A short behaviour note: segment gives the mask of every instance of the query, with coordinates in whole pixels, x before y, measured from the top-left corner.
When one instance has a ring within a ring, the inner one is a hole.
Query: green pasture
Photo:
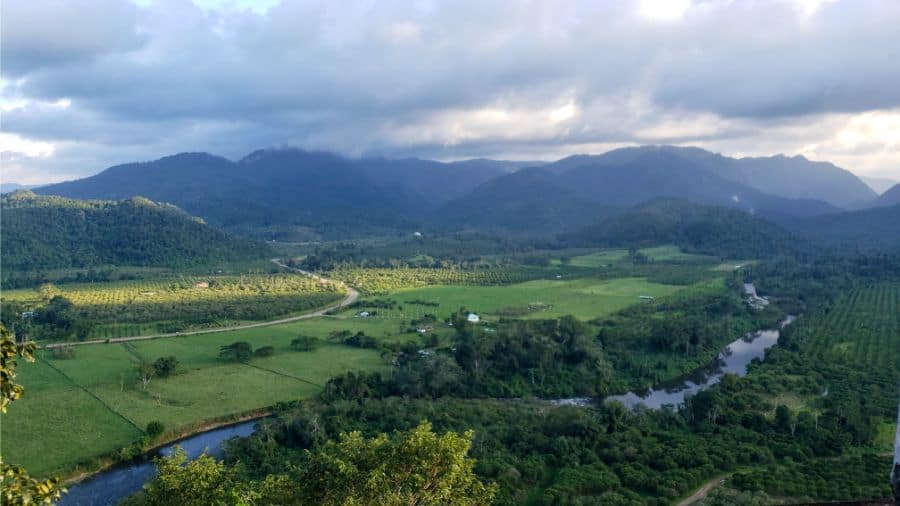
[[[715,258],[710,256],[685,253],[678,247],[673,245],[639,249],[640,253],[657,262],[690,263],[700,263],[713,262]],[[568,264],[575,267],[596,268],[614,264],[627,258],[629,253],[628,249],[609,249],[572,257]]]
[[[437,307],[416,307],[416,311],[432,313],[442,319],[462,307],[484,315],[498,315],[506,310],[533,307],[539,309],[520,316],[526,318],[548,318],[569,315],[586,320],[609,314],[641,301],[640,295],[659,297],[672,294],[686,287],[653,283],[641,278],[620,278],[609,280],[585,279],[536,280],[507,286],[436,286],[398,291],[390,297],[399,302],[415,299],[439,303]]]
[[[75,347],[75,358],[54,360],[48,350],[39,350],[37,362],[20,366],[19,382],[27,388],[24,398],[12,405],[2,421],[3,452],[5,461],[24,465],[37,475],[70,471],[92,459],[113,453],[137,439],[150,421],[161,421],[169,431],[209,420],[267,407],[279,402],[308,398],[318,393],[328,378],[347,370],[374,370],[385,366],[377,351],[326,343],[310,353],[290,350],[290,341],[300,333],[296,325],[272,327],[188,337]],[[169,355],[175,355],[180,362],[177,374],[168,378],[153,378],[145,391],[140,387],[134,368],[139,358],[150,361]],[[219,347],[240,340],[251,342],[254,349],[268,345],[277,348],[274,356],[252,359],[246,364],[227,363],[218,358]]]

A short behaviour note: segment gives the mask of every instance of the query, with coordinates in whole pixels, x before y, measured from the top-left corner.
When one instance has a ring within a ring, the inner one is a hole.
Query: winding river
[[[619,401],[631,408],[643,405],[651,409],[658,409],[666,405],[676,406],[682,404],[686,396],[718,383],[727,372],[744,377],[751,360],[764,358],[766,350],[776,344],[780,336],[780,329],[794,321],[795,317],[789,316],[780,323],[779,329],[756,331],[732,342],[721,352],[713,363],[686,376],[641,393],[632,392],[606,398]],[[112,505],[141,489],[144,483],[153,477],[155,470],[153,463],[149,460],[115,467],[102,472],[83,482],[70,486],[69,491],[58,504],[64,506],[105,506]],[[161,448],[156,455],[169,455],[177,444],[186,450],[190,459],[195,459],[205,451],[211,455],[221,457],[223,453],[222,443],[230,438],[249,436],[254,430],[257,421],[248,421],[198,434]],[[555,405],[587,406],[594,402],[590,397],[552,400]]]
[[[68,487],[68,492],[59,503],[62,506],[108,506],[116,504],[127,496],[139,491],[146,482],[155,475],[155,466],[149,459],[145,461],[115,466],[84,481]],[[166,446],[158,450],[155,455],[170,455],[175,446],[181,446],[187,453],[189,459],[196,459],[205,451],[214,457],[222,457],[223,453],[222,443],[233,437],[244,437],[253,433],[257,421],[247,421],[197,434]]]
[[[746,375],[748,365],[755,359],[762,360],[765,356],[765,351],[776,344],[780,336],[780,330],[794,321],[796,316],[788,315],[779,325],[779,329],[763,330],[751,333],[729,344],[711,364],[688,375],[658,386],[645,392],[629,392],[623,395],[611,396],[606,400],[618,400],[631,409],[641,405],[651,409],[658,409],[666,405],[676,407],[682,404],[686,397],[718,383],[725,374]]]

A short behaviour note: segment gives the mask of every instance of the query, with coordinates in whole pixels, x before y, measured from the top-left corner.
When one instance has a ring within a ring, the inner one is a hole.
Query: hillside
[[[187,266],[264,257],[271,253],[267,246],[238,238],[210,227],[175,207],[136,197],[117,202],[76,200],[67,198],[38,196],[28,191],[19,191],[0,198],[2,213],[2,267],[5,276],[21,271],[105,265],[154,266]]]
[[[184,153],[149,162],[115,166],[89,178],[42,187],[36,192],[46,195],[59,195],[73,198],[120,199],[141,195],[156,201],[171,203],[215,225],[252,235],[270,232],[277,235],[308,229],[327,229],[336,234],[340,231],[358,229],[367,225],[373,227],[395,226],[402,221],[402,207],[412,200],[401,191],[381,186],[351,162],[330,153],[286,149],[257,151],[237,162],[203,153]]]
[[[356,160],[352,163],[358,167],[369,177],[376,181],[382,186],[388,185],[401,189],[421,199],[426,207],[436,207],[443,203],[463,196],[480,185],[500,176],[513,172],[523,167],[538,165],[534,162],[517,162],[482,159],[473,159],[446,163],[416,158],[395,159],[377,158]]]
[[[870,205],[875,207],[892,206],[900,204],[900,184],[896,184],[887,190],[875,199]]]
[[[626,166],[648,155],[655,155],[658,159],[687,160],[696,168],[732,182],[749,187],[770,195],[791,199],[821,200],[837,207],[851,208],[875,198],[875,192],[854,174],[830,163],[811,161],[802,156],[787,157],[782,155],[762,157],[733,158],[693,147],[659,146],[644,146],[618,149],[596,156],[577,155],[557,162],[555,170],[559,173],[584,165]]]
[[[436,223],[446,227],[474,227],[531,232],[547,231],[562,232],[574,230],[595,221],[602,215],[607,216],[650,200],[661,198],[685,200],[699,204],[732,208],[777,220],[818,215],[839,211],[834,206],[818,200],[794,199],[770,195],[751,187],[722,177],[704,168],[692,159],[668,150],[619,150],[599,157],[578,155],[545,166],[523,170],[490,180],[463,197],[449,202],[435,213]]]
[[[854,249],[869,249],[886,250],[900,247],[900,203],[893,205],[878,206],[868,209],[814,217],[785,223],[787,227],[799,234],[807,237],[825,245]]]
[[[732,258],[763,258],[796,251],[798,247],[796,239],[781,227],[738,210],[700,205],[678,200],[657,199],[616,215],[605,218],[590,226],[562,236],[563,242],[575,246],[632,247],[644,247],[665,244],[677,244],[686,251]]]
[[[607,212],[606,206],[579,197],[574,192],[559,185],[554,176],[541,168],[529,168],[487,182],[463,197],[449,202],[431,215],[431,222],[443,228],[478,229],[526,234],[547,234],[586,225]]]

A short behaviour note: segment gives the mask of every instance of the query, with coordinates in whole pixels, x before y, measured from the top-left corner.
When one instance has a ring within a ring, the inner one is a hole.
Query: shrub
[[[275,351],[274,347],[270,346],[265,346],[257,349],[253,354],[257,357],[267,357],[273,355]]]
[[[318,347],[320,343],[320,339],[315,337],[309,336],[299,336],[291,341],[291,347],[299,351],[311,351]]]
[[[245,362],[249,360],[253,353],[251,345],[246,342],[241,341],[220,347],[219,357],[232,362]]]
[[[152,421],[147,424],[146,433],[150,438],[154,438],[162,434],[165,428],[163,423],[159,421]]]

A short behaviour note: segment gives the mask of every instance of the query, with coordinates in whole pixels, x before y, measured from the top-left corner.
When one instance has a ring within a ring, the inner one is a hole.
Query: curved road
[[[276,325],[286,323],[323,316],[327,312],[349,305],[356,301],[359,296],[359,292],[346,284],[335,282],[334,283],[345,287],[347,291],[347,296],[336,304],[307,313],[301,315],[270,321],[194,331],[147,335],[122,337],[105,339],[99,339],[71,342],[54,343],[41,346],[41,348],[52,348],[62,346],[101,344],[178,337],[221,332],[225,332]],[[270,259],[273,263],[285,269],[296,272],[317,280],[333,281],[304,270],[287,266],[278,259]]]

